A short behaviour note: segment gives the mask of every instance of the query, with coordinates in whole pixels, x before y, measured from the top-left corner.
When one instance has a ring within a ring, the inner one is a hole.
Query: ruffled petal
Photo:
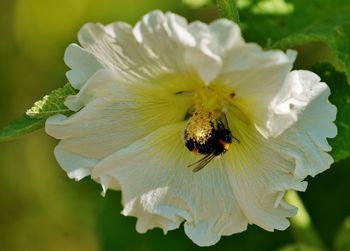
[[[320,82],[320,78],[314,73],[307,71],[293,71],[290,74],[286,83],[284,95],[279,96],[279,103],[274,107],[277,114],[273,121],[278,126],[288,123],[285,118],[286,116],[291,117],[296,122],[276,139],[281,145],[283,150],[283,154],[295,158],[296,164],[295,174],[297,177],[304,178],[309,175],[313,176],[328,169],[333,162],[333,158],[327,153],[332,149],[326,139],[335,137],[337,133],[337,129],[334,123],[336,116],[337,108],[327,100],[330,93],[329,87],[324,83]]]
[[[72,70],[67,71],[66,75],[69,81],[74,88],[78,89],[97,71],[104,67],[96,58],[93,54],[75,44],[70,44],[65,52],[64,61]]]
[[[204,82],[208,83],[217,76],[221,68],[222,63],[220,57],[207,50],[205,46],[198,42],[188,30],[188,25],[186,19],[172,13],[168,13],[164,14],[159,11],[153,11],[143,17],[142,21],[136,24],[134,30],[130,25],[121,22],[113,23],[107,26],[99,24],[88,23],[80,30],[78,35],[79,41],[83,48],[75,44],[70,45],[67,49],[65,55],[65,62],[72,69],[67,72],[67,77],[75,88],[80,89],[84,82],[95,73],[98,69],[103,68],[116,71],[125,78],[129,77],[131,81],[148,79],[158,77],[162,75],[176,72],[180,72],[183,74],[195,72],[201,77]]]
[[[115,71],[124,76],[128,76],[131,80],[138,79],[147,79],[164,74],[175,71],[174,62],[169,62],[168,64],[164,64],[157,53],[151,52],[149,48],[138,41],[133,32],[133,28],[128,24],[121,22],[117,22],[106,26],[99,24],[88,23],[82,27],[78,34],[79,42],[83,48],[81,48],[77,45],[73,44],[68,47],[65,54],[65,62],[72,69],[67,73],[67,77],[75,88],[80,89],[84,82],[95,73],[98,69],[103,68]]]
[[[79,49],[85,53],[85,58],[92,55],[95,59],[103,68],[115,71],[124,76],[128,76],[132,79],[147,79],[168,71],[149,53],[145,47],[140,45],[136,40],[133,34],[132,27],[126,23],[118,22],[105,26],[98,24],[88,23],[82,27],[78,34],[79,41],[84,49]],[[76,54],[69,50],[70,47],[79,47],[76,45],[71,45],[66,52],[65,57],[67,65],[71,67],[70,75],[81,75],[82,68],[79,65],[80,61]],[[72,82],[79,88],[83,85],[83,78],[78,83]],[[93,71],[88,73],[91,77],[95,72]]]
[[[77,95],[68,97],[66,104],[73,110],[79,109],[84,106],[80,111],[69,117],[59,115],[49,118],[46,123],[45,129],[48,134],[58,139],[62,139],[56,151],[56,157],[60,164],[67,170],[74,168],[74,156],[76,156],[76,168],[83,168],[85,176],[90,173],[91,169],[97,161],[145,136],[160,127],[183,121],[187,112],[194,105],[190,95],[177,95],[175,91],[183,85],[190,86],[186,81],[181,81],[181,77],[159,80],[157,84],[145,83],[137,85],[123,84],[120,80],[119,76],[112,72],[104,70],[100,70],[87,82]],[[173,81],[179,81],[179,85],[174,85]],[[74,176],[79,178],[83,175]],[[89,166],[84,167],[85,163]],[[163,80],[165,84],[161,85]]]
[[[203,246],[212,245],[218,241],[221,235],[228,235],[246,230],[247,221],[239,207],[231,189],[226,170],[222,165],[220,159],[215,159],[204,169],[197,173],[193,173],[187,166],[195,161],[194,155],[185,148],[182,138],[184,123],[180,123],[158,129],[144,138],[106,158],[97,165],[92,174],[94,178],[104,176],[112,177],[120,183],[123,195],[124,214],[138,217],[137,230],[142,232],[155,227],[161,227],[165,232],[178,227],[182,221],[186,221],[184,225],[186,234],[197,244]]]
[[[221,70],[222,64],[222,58],[226,52],[236,46],[240,46],[244,44],[244,41],[241,35],[238,25],[225,19],[220,19],[211,23],[210,25],[197,21],[190,24],[188,30],[192,34],[196,41],[197,46],[203,52],[210,58],[214,59],[213,63],[207,64],[205,60],[204,60],[199,57],[194,56],[192,60],[196,66],[200,73],[206,83],[210,82],[216,78]],[[195,59],[200,59],[196,61],[193,61]]]
[[[272,101],[270,105],[270,117],[267,122],[267,126],[273,137],[278,135],[299,120],[305,122],[317,120],[317,122],[323,122],[316,129],[308,128],[311,132],[313,131],[323,137],[323,145],[327,144],[325,137],[334,137],[336,134],[335,127],[332,122],[335,120],[336,108],[327,101],[328,96],[330,93],[329,87],[324,83],[320,83],[320,78],[314,73],[307,71],[291,71],[288,75],[283,87]],[[316,109],[319,109],[318,115],[314,114],[309,114],[299,118],[299,114],[303,112],[305,109],[312,110],[312,113],[317,113]],[[323,100],[320,102],[314,102],[314,99]],[[312,125],[317,125],[313,121]],[[312,102],[316,104],[311,105]],[[322,108],[326,108],[323,111]],[[314,116],[320,116],[318,118]]]
[[[333,161],[332,157],[326,152],[331,150],[326,138],[335,137],[337,130],[333,122],[336,116],[336,108],[328,102],[330,91],[327,85],[320,82],[319,76],[307,71],[295,71],[290,73],[282,90],[275,100],[275,111],[277,115],[273,118],[276,128],[281,125],[288,127],[281,135],[275,138],[266,139],[256,130],[252,124],[242,118],[233,107],[228,114],[229,123],[234,134],[242,143],[234,144],[224,158],[226,165],[231,167],[229,174],[232,186],[239,204],[250,221],[268,230],[279,229],[285,229],[290,223],[284,218],[292,216],[295,210],[286,204],[282,199],[284,192],[291,189],[301,191],[306,188],[306,183],[300,181],[309,175],[314,176],[330,167]],[[294,123],[285,125],[292,118]],[[285,116],[293,117],[285,120]]]
[[[160,11],[154,11],[144,16],[141,22],[137,23],[134,29],[134,33],[139,42],[147,48],[165,65],[170,68],[174,67],[181,72],[186,72],[195,70],[205,83],[208,83],[216,77],[220,70],[222,63],[220,57],[206,49],[201,42],[195,39],[195,33],[200,31],[188,30],[190,29],[186,19],[173,13],[168,13],[164,14]]]
[[[224,57],[226,52],[233,49],[235,47],[241,47],[245,45],[245,42],[241,35],[240,29],[238,25],[226,19],[219,19],[214,21],[208,25],[202,22],[198,21],[193,22],[189,26],[189,30],[194,37],[201,48],[209,54],[212,54],[213,57],[218,56]]]
[[[270,104],[277,94],[282,89],[289,71],[291,70],[296,54],[294,51],[288,51],[286,54],[281,51],[272,51],[266,52],[256,45],[245,45],[247,46],[235,47],[229,51],[227,56],[224,59],[225,64],[223,70],[218,78],[211,86],[219,90],[227,97],[233,96],[232,103],[245,114],[246,118],[251,121],[265,137],[269,137],[273,133],[268,126]]]
[[[67,151],[63,140],[55,147],[54,153],[57,160],[60,165],[66,172],[69,178],[74,179],[78,181],[90,175],[93,169],[96,165],[98,161],[96,158],[91,158],[77,154],[73,152]],[[120,190],[120,186],[118,182],[114,179],[112,179],[106,176],[105,176],[94,179],[96,182],[101,183],[102,189],[102,195],[105,196],[107,189]],[[66,119],[63,115],[58,115],[50,118],[50,123],[55,123],[54,121],[58,122],[58,121]]]
[[[247,124],[245,120],[240,120],[235,110],[231,108],[227,114],[228,121],[231,129],[234,135],[241,143],[234,142],[227,153],[222,157],[228,174],[233,192],[239,204],[250,223],[253,223],[267,230],[272,231],[275,229],[283,230],[289,226],[289,221],[285,218],[293,216],[296,212],[296,208],[292,207],[282,200],[285,191],[292,189],[303,192],[306,188],[306,182],[302,182],[300,178],[294,176],[295,162],[292,157],[287,157],[280,152],[278,143],[273,140],[264,138],[256,129],[253,124]]]
[[[55,156],[57,160],[60,165],[67,173],[68,177],[72,179],[79,180],[91,174],[91,171],[96,164],[97,160],[93,158],[81,156],[67,151],[62,146],[62,140],[56,147],[54,151]],[[58,124],[66,120],[68,118],[63,115],[56,115],[51,117],[46,121],[46,125],[54,124]]]

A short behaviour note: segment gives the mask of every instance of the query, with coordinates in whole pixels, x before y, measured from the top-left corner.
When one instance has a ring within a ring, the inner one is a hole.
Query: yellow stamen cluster
[[[213,113],[208,111],[206,111],[203,109],[199,109],[193,113],[188,122],[187,126],[185,130],[185,137],[186,141],[191,139],[200,144],[205,144],[205,143],[208,139],[210,136],[213,129],[212,120],[213,122]]]

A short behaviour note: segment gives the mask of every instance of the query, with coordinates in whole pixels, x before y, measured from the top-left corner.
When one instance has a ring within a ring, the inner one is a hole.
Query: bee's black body
[[[220,126],[216,129],[213,124],[213,128],[209,137],[206,142],[201,144],[202,143],[197,142],[193,139],[190,139],[185,142],[186,147],[190,150],[203,155],[212,154],[216,156],[218,156],[224,153],[227,149],[227,144],[233,143],[232,142],[233,137],[230,131],[230,130]]]
[[[228,150],[231,143],[235,139],[239,142],[236,138],[233,137],[228,125],[226,117],[223,113],[219,118],[212,118],[209,123],[203,125],[203,130],[200,129],[202,127],[196,128],[200,133],[200,137],[190,137],[187,131],[185,131],[185,146],[192,152],[204,155],[204,157],[197,162],[196,162],[188,166],[197,165],[192,171],[196,172],[200,170],[204,167],[214,158],[223,154]],[[204,118],[211,117],[209,112],[207,117]],[[197,117],[197,114],[193,115]]]

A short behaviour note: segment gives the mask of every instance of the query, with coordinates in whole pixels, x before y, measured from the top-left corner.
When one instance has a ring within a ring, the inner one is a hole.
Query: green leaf
[[[48,95],[45,96],[40,100],[34,103],[34,106],[25,113],[30,117],[35,118],[47,118],[51,116],[52,115],[59,113],[64,114],[72,112],[64,105],[64,102],[67,96],[76,94],[76,91],[72,88],[70,84],[66,84],[66,85],[53,91]]]
[[[347,218],[346,218],[340,229],[335,238],[335,241],[334,246],[336,251],[350,251],[350,217],[349,217]]]
[[[233,21],[238,24],[240,23],[239,18],[239,14],[238,12],[236,0],[216,0],[217,8],[218,6],[219,15],[220,17],[229,19]]]
[[[337,71],[335,69],[333,66],[327,63],[320,64],[316,64],[310,69],[321,77],[322,81],[327,83],[331,89],[330,102],[337,106],[337,117],[335,123],[338,129],[338,134],[336,138],[328,140],[330,143],[333,149],[331,153],[336,162],[337,161],[350,157],[350,87],[344,74]]]
[[[0,142],[13,140],[25,135],[29,133],[37,130],[43,127],[44,123],[45,123],[45,119],[42,119],[32,118],[26,115],[24,115],[19,118],[15,120],[8,125],[3,128],[0,129]]]
[[[0,129],[0,142],[13,140],[23,136],[29,133],[37,130],[43,127],[46,119],[51,116],[58,113],[68,115],[72,113],[64,104],[64,101],[67,96],[70,95],[76,94],[76,92],[68,83],[62,87],[55,90],[48,95],[44,96],[40,101],[35,102],[34,106],[26,112],[26,114],[15,120],[8,125]]]
[[[324,250],[317,247],[307,246],[309,245],[297,244],[291,244],[277,250],[280,251],[324,251]]]
[[[350,81],[350,20],[349,16],[350,10],[350,1],[346,0],[320,0],[308,1],[302,0],[288,1],[288,3],[284,0],[266,0],[264,1],[250,1],[250,6],[240,12],[242,19],[246,22],[241,26],[245,27],[244,34],[248,41],[255,41],[262,45],[283,50],[312,42],[322,42],[329,46],[333,53],[338,65]],[[264,2],[269,4],[262,5]]]

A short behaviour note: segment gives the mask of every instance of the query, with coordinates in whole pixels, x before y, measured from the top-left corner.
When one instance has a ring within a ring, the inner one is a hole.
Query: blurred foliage
[[[299,249],[303,250],[307,250],[308,248],[312,248],[326,250],[326,246],[322,239],[313,225],[311,218],[299,196],[296,191],[288,191],[285,197],[286,201],[298,208],[298,211],[296,215],[290,219],[291,224],[290,229],[291,232],[295,238],[299,243],[288,245],[281,250],[295,250]]]
[[[350,116],[350,86],[347,81],[345,75],[335,70],[333,66],[327,63],[323,63],[321,64],[317,64],[312,67],[311,70],[319,75],[323,81],[327,83],[331,89],[332,94],[329,98],[332,104],[336,105],[338,107],[337,116],[335,123],[337,127],[338,131],[337,137],[333,139],[328,139],[332,147],[332,155],[336,162],[337,161],[348,158],[350,157]]]
[[[251,9],[253,14],[261,14],[266,15],[264,14],[275,15],[285,15],[292,14],[294,11],[294,4],[287,2],[284,0],[264,0],[256,3]]]
[[[292,244],[287,246],[286,246],[278,250],[279,251],[322,251],[321,249],[310,246],[305,245],[301,244]]]
[[[349,217],[345,219],[336,237],[334,245],[334,249],[337,251],[350,251],[350,217]]]
[[[346,0],[319,0],[307,1],[301,0],[287,1],[283,0],[255,1],[252,0],[250,8],[246,8],[240,13],[245,24],[245,28],[244,33],[249,41],[255,41],[262,45],[275,48],[286,49],[307,43],[314,42],[322,42],[330,47],[340,68],[347,76],[350,81],[350,20],[349,16],[350,10],[350,1]]]
[[[217,0],[215,1],[218,12],[220,17],[228,19],[240,25],[239,15],[238,8],[236,1],[228,0]]]
[[[88,178],[78,183],[68,179],[53,158],[53,149],[56,141],[46,135],[40,130],[21,140],[0,144],[0,250],[12,251],[25,250],[46,251],[65,250],[69,251],[160,250],[200,250],[185,235],[182,229],[170,232],[165,236],[158,228],[142,235],[135,232],[135,218],[124,217],[120,213],[121,209],[119,192],[108,192],[106,198],[100,197],[100,187]],[[72,1],[64,0],[1,0],[0,5],[0,27],[2,35],[0,41],[0,125],[4,125],[30,107],[34,101],[67,82],[63,74],[67,69],[63,62],[64,50],[69,43],[76,41],[77,30],[86,22],[99,22],[106,23],[118,20],[122,20],[133,24],[145,13],[153,9],[169,10],[187,16],[189,20],[199,19],[207,22],[217,17],[216,7],[208,5],[214,1],[186,0],[180,1],[172,0],[168,1],[154,0],[141,1],[131,0],[76,0]],[[317,0],[309,1],[295,0],[239,0],[240,13],[244,35],[247,41],[256,41],[263,45],[277,46],[282,48],[298,46],[299,58],[295,68],[308,67],[320,60],[338,63],[337,67],[349,73],[349,2],[345,0]],[[349,244],[348,225],[344,219],[350,215],[350,201],[346,199],[350,190],[349,158],[335,164],[329,171],[309,180],[309,189],[301,196],[316,227],[329,248],[335,246],[337,251],[348,251],[344,247]],[[251,225],[246,232],[223,238],[218,244],[207,249],[218,250],[273,251],[290,244],[281,250],[306,250],[294,248],[306,247],[301,244],[292,244],[294,241],[289,231],[271,233]],[[323,73],[338,74],[332,90],[335,94],[344,92],[344,78],[333,70],[329,70]],[[339,112],[344,124],[349,126],[349,113]],[[349,144],[345,139],[338,138],[339,143]],[[194,9],[187,4],[197,2]],[[304,45],[305,42],[318,42]],[[342,160],[346,155],[339,155]],[[334,96],[334,103],[338,102]],[[345,99],[340,102],[349,102]],[[342,224],[341,230],[337,231]]]
[[[210,4],[214,3],[210,0],[182,0],[182,2],[190,7],[195,8],[199,8],[209,4]]]

